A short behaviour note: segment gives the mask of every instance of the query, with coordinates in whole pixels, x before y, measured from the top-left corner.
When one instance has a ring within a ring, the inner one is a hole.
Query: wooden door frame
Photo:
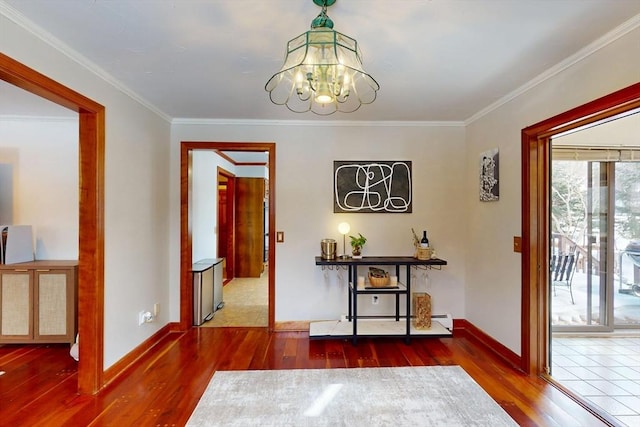
[[[227,178],[227,202],[232,208],[223,214],[227,216],[227,222],[229,229],[226,245],[227,255],[225,266],[227,274],[226,281],[232,280],[235,276],[235,175],[228,171],[218,166],[217,171],[217,186],[219,189],[220,183],[219,179],[221,175]],[[219,231],[220,218],[221,214],[218,209],[217,222]],[[218,249],[219,251],[220,242],[218,242]]]
[[[550,139],[553,135],[607,118],[640,107],[640,82],[632,85],[526,128],[522,130],[522,292],[521,369],[531,375],[543,375],[548,365],[548,347],[550,334],[548,294],[549,231]]]
[[[192,212],[191,195],[192,183],[191,179],[192,159],[192,153],[193,149],[204,150],[268,152],[269,188],[269,234],[268,305],[268,330],[273,332],[275,324],[275,219],[276,156],[275,143],[259,142],[254,143],[236,142],[182,141],[180,145],[180,281],[180,321],[177,327],[182,331],[189,329],[193,324],[193,292],[190,274],[192,263]]]
[[[78,309],[78,331],[82,338],[82,342],[79,346],[78,380],[78,391],[82,394],[95,394],[104,384],[104,212],[105,111],[103,106],[5,55],[0,52],[0,79],[78,113],[79,117],[79,226]]]

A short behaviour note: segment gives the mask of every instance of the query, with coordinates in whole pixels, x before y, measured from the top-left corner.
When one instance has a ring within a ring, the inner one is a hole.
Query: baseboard
[[[310,321],[286,321],[282,322],[275,322],[274,328],[274,332],[309,332]]]
[[[106,385],[124,373],[129,368],[139,361],[139,359],[153,348],[157,344],[168,335],[174,332],[177,323],[168,323],[151,336],[120,359],[110,367],[104,371],[104,387]]]
[[[453,336],[466,337],[473,340],[486,349],[492,352],[509,364],[517,369],[521,369],[521,357],[467,320],[463,319],[453,319]],[[275,323],[274,332],[309,332],[310,321],[284,321]]]
[[[182,326],[183,325],[179,322],[172,322],[168,324],[169,328],[169,332],[185,332],[188,328],[189,330],[190,326],[186,328]]]
[[[463,336],[473,340],[502,359],[507,363],[519,370],[521,369],[521,357],[505,346],[465,319],[454,319],[453,326],[453,331],[454,337],[459,336]]]

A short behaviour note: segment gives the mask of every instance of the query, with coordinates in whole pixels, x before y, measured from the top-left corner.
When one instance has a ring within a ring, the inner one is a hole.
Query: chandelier
[[[348,112],[356,111],[363,104],[370,104],[375,100],[379,85],[362,67],[361,53],[356,40],[341,33],[333,30],[333,21],[326,15],[327,7],[333,5],[336,0],[312,0],[315,4],[322,7],[321,13],[312,21],[310,30],[288,41],[285,61],[280,71],[272,76],[264,87],[274,104],[287,106],[291,111],[299,113],[311,111],[320,115],[329,115],[337,111]]]

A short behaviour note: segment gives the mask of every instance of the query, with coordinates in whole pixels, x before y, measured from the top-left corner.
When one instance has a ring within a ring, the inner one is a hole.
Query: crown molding
[[[640,27],[640,14],[633,17],[576,53],[540,74],[536,77],[500,99],[479,111],[464,121],[350,121],[274,120],[211,119],[172,118],[150,102],[140,96],[114,77],[66,44],[31,21],[4,2],[0,0],[0,13],[4,16],[65,55],[109,84],[173,125],[264,126],[303,126],[336,127],[357,127],[361,126],[380,127],[464,127],[469,125],[549,79],[553,77],[634,30]]]
[[[526,92],[574,65],[601,49],[632,31],[640,27],[640,14],[638,14],[582,49],[573,55],[555,65],[520,87],[476,113],[464,121],[465,127],[514,99],[522,95]]]
[[[220,126],[303,126],[330,127],[433,127],[464,127],[466,123],[459,121],[340,121],[336,120],[328,121],[300,120],[256,120],[224,119],[202,119],[180,118],[174,118],[171,122],[172,125],[197,125]]]
[[[171,117],[159,109],[154,105],[136,93],[110,74],[82,55],[61,40],[26,18],[26,17],[3,1],[0,1],[0,14],[32,34],[39,39],[49,45],[63,54],[104,81],[168,122],[171,122]]]
[[[39,123],[48,122],[57,122],[62,123],[66,122],[71,123],[78,123],[79,119],[78,115],[75,113],[75,117],[71,116],[43,116],[21,115],[4,115],[0,114],[0,122],[35,122]]]

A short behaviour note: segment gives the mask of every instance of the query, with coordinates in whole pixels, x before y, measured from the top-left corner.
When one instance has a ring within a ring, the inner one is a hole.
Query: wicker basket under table
[[[369,275],[369,281],[372,287],[388,287],[389,285],[389,277],[388,275],[384,277],[376,277]]]

